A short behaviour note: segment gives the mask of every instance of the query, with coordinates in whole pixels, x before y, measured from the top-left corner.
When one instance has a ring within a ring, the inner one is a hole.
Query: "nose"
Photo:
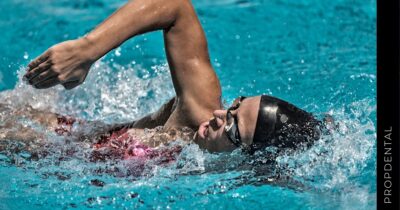
[[[218,127],[218,128],[224,125],[226,118],[227,111],[225,110],[215,110],[213,113],[214,118],[215,116],[215,121]]]

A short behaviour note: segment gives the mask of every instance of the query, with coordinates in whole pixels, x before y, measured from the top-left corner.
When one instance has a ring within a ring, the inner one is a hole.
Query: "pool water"
[[[291,177],[285,183],[261,184],[256,169],[210,170],[206,168],[229,168],[241,155],[237,151],[230,154],[209,154],[201,150],[195,145],[186,146],[177,158],[177,162],[167,166],[150,165],[146,174],[141,176],[114,176],[97,170],[120,166],[120,162],[92,163],[85,158],[85,148],[79,148],[81,153],[66,158],[64,149],[75,145],[66,139],[48,134],[54,145],[48,149],[48,156],[34,161],[26,151],[1,151],[0,159],[0,209],[133,209],[249,209],[374,209],[376,205],[375,167],[376,107],[376,5],[375,1],[347,0],[322,1],[316,0],[252,0],[192,0],[207,36],[212,63],[222,84],[223,99],[228,104],[239,95],[269,94],[287,100],[318,116],[328,113],[334,116],[339,125],[338,131],[329,136],[325,136],[308,150],[295,153],[281,154],[276,158],[276,168],[280,168],[282,174]],[[123,122],[134,119],[155,110],[174,94],[163,47],[162,32],[156,32],[136,37],[108,54],[95,64],[84,84],[70,92],[58,87],[46,90],[35,90],[21,82],[25,66],[35,57],[52,45],[65,40],[79,37],[86,33],[125,2],[120,0],[45,0],[41,1],[1,0],[0,5],[0,47],[0,101],[15,107],[23,107],[29,105],[35,108],[70,115],[88,120],[100,120],[108,123]]]

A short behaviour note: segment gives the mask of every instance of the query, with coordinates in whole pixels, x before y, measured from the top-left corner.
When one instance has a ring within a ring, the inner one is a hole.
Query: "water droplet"
[[[118,57],[121,56],[121,49],[119,46],[115,51],[115,55]]]

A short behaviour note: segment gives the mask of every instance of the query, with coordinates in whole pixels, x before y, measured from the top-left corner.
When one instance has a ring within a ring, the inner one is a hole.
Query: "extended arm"
[[[189,0],[135,0],[129,2],[112,15],[86,36],[80,39],[61,43],[52,47],[28,65],[29,69],[26,77],[31,84],[38,88],[46,88],[61,84],[68,89],[75,87],[83,82],[93,62],[128,39],[136,35],[150,31],[163,30],[167,57],[176,93],[176,108],[166,125],[196,127],[200,122],[206,120],[210,117],[213,110],[220,108],[220,97],[221,93],[219,81],[210,63],[205,35],[194,10]]]

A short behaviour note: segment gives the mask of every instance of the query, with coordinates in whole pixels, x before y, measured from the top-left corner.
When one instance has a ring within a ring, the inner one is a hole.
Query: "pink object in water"
[[[180,146],[157,148],[152,148],[146,145],[140,143],[140,140],[135,136],[130,135],[127,128],[122,128],[122,129],[113,131],[105,135],[101,135],[97,143],[93,144],[93,152],[91,158],[92,161],[106,160],[111,159],[138,160],[136,161],[143,162],[152,159],[157,159],[158,164],[166,164],[175,161],[176,155],[180,153],[182,149]],[[69,136],[73,125],[76,121],[74,118],[62,116],[58,116],[58,121],[59,127],[54,130],[60,135],[64,135]]]

